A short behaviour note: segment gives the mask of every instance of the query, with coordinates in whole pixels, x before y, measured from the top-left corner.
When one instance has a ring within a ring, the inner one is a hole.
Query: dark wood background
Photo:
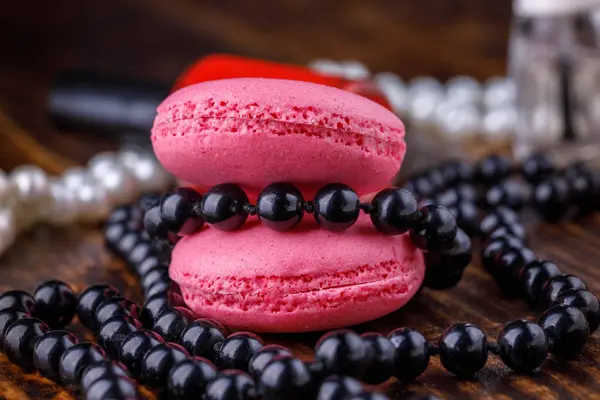
[[[46,95],[53,76],[64,68],[82,68],[142,77],[169,84],[194,59],[214,51],[251,55],[269,59],[304,64],[315,58],[358,59],[375,71],[391,70],[406,78],[424,74],[445,78],[462,73],[484,78],[504,73],[506,48],[510,19],[510,0],[398,0],[375,1],[347,0],[297,0],[277,1],[107,0],[100,2],[69,0],[46,2],[8,2],[0,10],[0,168],[8,170],[24,162],[35,162],[55,174],[68,166],[84,162],[93,152],[118,146],[108,139],[55,131],[46,117]],[[446,373],[435,357],[428,371],[417,382],[406,384],[392,380],[379,388],[396,400],[423,393],[433,393],[447,399],[600,399],[600,339],[595,334],[581,357],[566,365],[549,359],[540,372],[529,377],[512,373],[494,357],[474,379],[459,381]],[[140,296],[134,277],[103,249],[98,227],[74,227],[64,230],[40,227],[22,235],[13,249],[0,259],[0,290],[12,288],[34,289],[37,283],[50,278],[64,279],[79,290],[91,283],[110,282],[137,300]],[[504,299],[476,261],[457,288],[444,292],[423,291],[405,308],[384,318],[356,328],[361,331],[374,330],[385,332],[400,326],[419,328],[433,341],[448,324],[464,320],[478,324],[494,339],[505,322],[518,318],[538,318],[523,302]],[[596,293],[600,293],[600,274],[596,268],[600,253],[600,218],[593,217],[572,223],[532,226],[532,247],[542,256],[555,260],[567,272],[579,274]],[[69,399],[72,395],[34,374],[23,374],[0,354],[0,399]],[[308,359],[319,333],[299,335],[268,335],[265,340],[290,346],[300,356]],[[74,324],[73,329],[84,335],[82,328]]]

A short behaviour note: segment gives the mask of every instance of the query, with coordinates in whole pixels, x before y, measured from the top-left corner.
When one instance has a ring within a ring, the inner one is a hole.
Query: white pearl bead
[[[95,179],[89,174],[87,170],[82,167],[71,167],[64,171],[61,176],[62,182],[65,187],[69,189],[74,190],[86,182]]]
[[[484,90],[484,105],[489,109],[500,107],[514,106],[516,99],[516,88],[513,81],[511,79],[504,77],[495,77],[487,81]]]
[[[327,59],[320,59],[312,62],[308,64],[308,67],[314,71],[320,74],[330,76],[335,76],[340,77],[344,75],[344,68],[340,63]]]
[[[42,215],[43,220],[52,224],[61,226],[70,224],[75,222],[79,216],[78,201],[74,190],[67,187],[63,180],[56,180],[51,182],[50,186],[51,194],[51,204],[43,216]]]
[[[79,219],[83,221],[97,221],[106,217],[109,213],[111,208],[110,199],[106,188],[97,182],[89,180],[82,183],[75,191],[75,197],[77,202],[77,206],[79,210]]]
[[[353,80],[364,80],[370,78],[370,72],[366,66],[360,62],[356,60],[344,60],[341,64],[343,75],[346,79]]]
[[[517,121],[517,114],[515,109],[511,107],[503,107],[490,110],[485,115],[483,121],[483,133],[490,138],[501,139],[507,138],[513,136]]]
[[[14,242],[17,234],[14,217],[12,210],[7,208],[2,208],[4,209],[0,209],[0,255],[4,253]]]
[[[417,97],[426,96],[430,97],[431,96],[441,98],[443,97],[444,91],[443,85],[437,80],[431,77],[416,77],[409,82],[408,87],[408,95],[409,99],[413,99]]]
[[[450,101],[462,104],[476,104],[480,102],[482,97],[482,91],[479,82],[470,77],[464,76],[458,76],[451,79],[446,83],[446,96]]]
[[[137,164],[142,156],[146,153],[148,153],[148,151],[141,148],[137,146],[126,146],[120,150],[117,154],[118,159],[128,170],[132,171],[136,168]]]
[[[408,105],[408,96],[406,87],[402,79],[395,74],[386,72],[375,74],[374,81],[380,91],[381,91],[396,113],[403,114],[406,112]]]
[[[464,106],[447,110],[446,114],[440,115],[441,119],[438,123],[440,128],[445,135],[453,137],[465,137],[477,134],[481,129],[481,120],[480,115],[476,107],[468,106]]]
[[[438,105],[443,99],[442,94],[436,95],[434,91],[428,94],[423,94],[413,97],[409,97],[408,113],[412,122],[418,124],[433,124],[434,122],[435,112]]]
[[[107,152],[103,152],[97,154],[91,158],[88,162],[87,169],[89,173],[93,176],[97,178],[102,176],[115,167],[115,165],[120,166],[121,163],[115,154]]]
[[[16,214],[17,226],[19,230],[23,230],[27,229],[34,224],[39,215],[42,214],[49,204],[50,188],[48,178],[45,172],[40,168],[34,165],[23,165],[14,169],[10,174],[10,180],[16,186],[18,200],[16,206]]]
[[[111,168],[105,168],[103,175],[97,175],[96,178],[100,184],[105,188],[112,204],[115,205],[126,203],[134,200],[138,193],[137,183],[135,177],[128,171],[126,167],[119,163],[114,163]]]
[[[16,199],[17,193],[16,187],[10,180],[8,176],[4,170],[0,170],[0,206],[13,205]]]
[[[142,192],[161,191],[166,189],[174,182],[174,178],[168,173],[151,153],[145,153],[139,155],[137,162],[130,171],[135,177],[139,188]]]

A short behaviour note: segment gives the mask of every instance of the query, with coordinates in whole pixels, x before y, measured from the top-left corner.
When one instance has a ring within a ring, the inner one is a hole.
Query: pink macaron
[[[371,100],[339,89],[311,83],[276,79],[241,78],[205,82],[187,87],[172,94],[159,106],[151,137],[155,153],[166,169],[182,180],[207,187],[226,182],[238,184],[253,195],[272,182],[283,181],[293,182],[309,196],[325,183],[342,182],[350,186],[360,194],[368,193],[388,185],[400,167],[406,149],[403,124],[393,113]]]

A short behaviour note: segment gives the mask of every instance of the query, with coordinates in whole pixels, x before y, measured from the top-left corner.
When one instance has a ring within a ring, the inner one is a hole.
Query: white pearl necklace
[[[135,147],[123,149],[115,153],[106,152],[100,153],[91,158],[86,167],[73,167],[66,170],[59,176],[51,177],[36,165],[23,165],[16,168],[8,174],[0,169],[0,256],[13,244],[18,233],[28,229],[38,222],[59,226],[80,222],[97,222],[107,217],[111,209],[118,205],[132,202],[143,192],[163,191],[174,183],[174,179],[162,166],[150,151]]]
[[[398,75],[388,72],[383,72],[372,75],[364,65],[356,61],[350,60],[338,62],[322,59],[309,63],[309,68],[324,75],[339,76],[352,80],[359,80],[371,77],[396,113],[412,126],[422,129],[430,130],[451,138],[460,137],[479,136],[494,140],[500,140],[508,138],[514,134],[517,118],[515,106],[516,98],[516,87],[510,78],[502,77],[491,78],[483,84],[468,76],[457,76],[443,84],[433,77],[416,77],[406,84]]]

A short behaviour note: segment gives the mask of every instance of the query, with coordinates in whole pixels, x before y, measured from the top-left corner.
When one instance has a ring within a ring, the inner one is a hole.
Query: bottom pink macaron
[[[403,306],[417,291],[423,279],[425,267],[422,252],[415,248],[408,235],[386,236],[376,231],[366,217],[362,218],[351,228],[343,232],[331,232],[319,228],[311,217],[307,217],[294,231],[282,233],[273,231],[256,221],[249,221],[241,231],[222,232],[209,228],[180,240],[173,250],[170,275],[180,286],[186,304],[199,316],[214,319],[234,329],[244,329],[260,332],[299,332],[329,329],[362,323],[385,315]]]

